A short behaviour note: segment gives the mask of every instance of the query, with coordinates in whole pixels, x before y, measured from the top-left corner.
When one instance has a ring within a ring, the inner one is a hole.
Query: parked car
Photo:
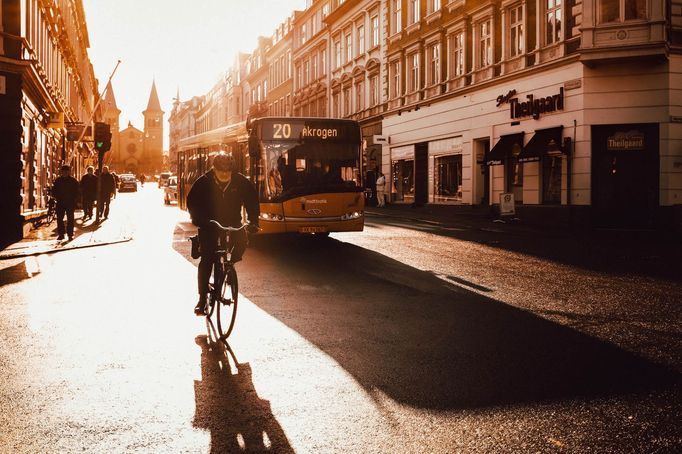
[[[164,201],[166,205],[170,205],[173,202],[177,203],[178,199],[177,182],[177,176],[170,176],[167,181],[166,185],[164,187]]]
[[[137,180],[135,176],[131,174],[123,174],[119,176],[120,180],[119,187],[119,192],[124,192],[128,191],[135,192],[137,191]]]
[[[165,187],[168,181],[172,174],[169,172],[163,172],[159,175],[158,182],[158,187],[160,188]]]

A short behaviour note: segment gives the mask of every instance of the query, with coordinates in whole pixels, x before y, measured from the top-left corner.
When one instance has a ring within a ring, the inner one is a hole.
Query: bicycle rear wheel
[[[232,265],[226,266],[222,281],[222,287],[218,293],[219,297],[216,302],[217,310],[217,323],[218,331],[222,339],[227,338],[233,330],[236,318],[238,299],[238,283],[236,270]]]

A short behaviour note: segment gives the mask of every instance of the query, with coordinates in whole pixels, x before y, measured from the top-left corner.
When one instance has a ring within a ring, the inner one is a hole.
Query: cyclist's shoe
[[[194,310],[195,315],[200,316],[206,315],[206,310],[207,300],[205,295],[202,295],[199,300],[199,301],[195,307]]]

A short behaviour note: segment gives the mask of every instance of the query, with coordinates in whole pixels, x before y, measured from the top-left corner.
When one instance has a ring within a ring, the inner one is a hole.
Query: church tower
[[[110,125],[110,130],[112,134],[112,143],[111,148],[105,160],[109,163],[117,163],[121,162],[120,147],[119,119],[121,111],[117,106],[112,85],[109,80],[103,102],[104,103],[103,114],[103,121]]]
[[[140,170],[148,174],[152,174],[160,172],[163,166],[163,117],[164,113],[161,109],[155,84],[155,81],[153,81],[148,103],[146,110],[143,112],[144,122],[143,157]]]

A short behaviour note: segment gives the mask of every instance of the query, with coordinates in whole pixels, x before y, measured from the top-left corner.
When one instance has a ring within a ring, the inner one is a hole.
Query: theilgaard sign
[[[511,90],[505,95],[501,95],[497,97],[497,107],[507,102],[510,106],[510,118],[515,119],[529,116],[538,120],[541,114],[564,109],[564,88],[560,86],[558,94],[537,98],[532,94],[526,96],[527,101],[521,102],[515,96],[517,90]]]

